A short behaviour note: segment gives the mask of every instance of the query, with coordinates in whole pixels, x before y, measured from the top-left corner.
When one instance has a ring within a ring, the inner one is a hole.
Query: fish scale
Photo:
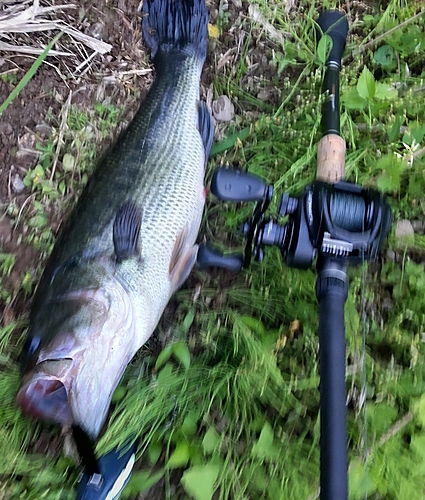
[[[60,236],[49,260],[33,301],[28,338],[23,354],[23,382],[17,397],[18,404],[29,414],[42,419],[81,428],[92,439],[96,438],[105,420],[112,395],[129,361],[152,334],[171,296],[187,277],[196,257],[196,242],[205,200],[203,182],[205,163],[212,143],[212,124],[209,110],[199,102],[199,81],[206,54],[208,16],[203,0],[145,0],[143,27],[145,41],[152,51],[156,74],[152,87],[130,125],[96,168]]]

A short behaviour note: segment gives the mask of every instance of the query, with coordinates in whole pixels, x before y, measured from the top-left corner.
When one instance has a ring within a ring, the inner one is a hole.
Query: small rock
[[[396,256],[396,255],[394,251],[389,249],[388,249],[386,254],[387,258],[389,261],[393,261],[394,263]]]
[[[414,229],[412,223],[408,220],[401,220],[397,222],[395,233],[396,238],[400,238],[413,237],[414,235]]]
[[[11,124],[7,122],[4,122],[0,123],[0,134],[10,135],[13,131],[13,128]]]
[[[18,194],[22,192],[25,188],[25,186],[22,180],[18,174],[15,174],[12,183],[13,190]]]
[[[270,100],[273,94],[273,90],[268,88],[263,88],[257,93],[257,97],[260,101],[265,102],[271,101]]]
[[[104,31],[104,27],[102,23],[98,22],[90,26],[88,30],[88,34],[94,38],[101,40],[102,40]]]
[[[241,9],[242,7],[242,0],[231,0],[234,6],[237,8]]]
[[[418,220],[413,220],[415,221],[411,221],[413,228],[415,232],[419,232],[423,233],[424,229],[425,229],[425,225],[424,221]]]
[[[36,125],[35,129],[37,133],[43,137],[44,137],[48,136],[51,132],[51,127],[44,121],[39,124]]]
[[[388,311],[393,309],[393,304],[392,300],[388,297],[385,297],[382,302],[382,306],[381,306],[383,310],[387,310]]]
[[[9,219],[7,218],[3,218],[5,219],[0,220],[0,244],[3,245],[8,243],[12,240],[13,232],[12,226]]]
[[[212,110],[214,118],[218,121],[222,121],[226,122],[231,121],[234,115],[234,106],[230,100],[226,95],[221,96],[212,103]]]
[[[35,144],[35,140],[36,140],[33,134],[28,132],[19,137],[18,140],[18,146],[20,150],[26,149],[25,150],[33,149]]]

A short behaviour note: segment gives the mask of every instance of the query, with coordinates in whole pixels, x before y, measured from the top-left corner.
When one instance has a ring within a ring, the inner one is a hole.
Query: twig
[[[44,52],[44,48],[37,48],[26,45],[22,46],[22,45],[18,46],[10,44],[0,41],[0,51],[7,51],[14,52],[20,54],[33,54],[38,55]],[[72,56],[72,53],[53,50],[49,51],[49,56]]]
[[[62,22],[58,21],[55,23],[56,27],[89,47],[94,50],[100,53],[100,54],[104,54],[108,52],[112,49],[112,45],[82,33],[68,26],[65,26]]]
[[[414,419],[415,415],[414,412],[408,412],[407,414],[397,421],[394,425],[390,427],[386,433],[382,435],[377,445],[375,445],[368,448],[365,453],[365,458],[378,448],[382,446],[399,432]],[[320,488],[318,488],[312,496],[310,496],[308,500],[314,500],[320,497]],[[350,471],[354,462],[351,463],[348,470]]]
[[[414,412],[408,412],[405,416],[398,420],[386,433],[382,435],[377,446],[378,447],[383,445],[390,439],[395,436],[398,432],[412,421],[415,416]],[[370,447],[368,451],[371,451]]]
[[[422,148],[416,151],[412,154],[412,158],[413,160],[418,158],[424,154],[425,154],[425,147]]]
[[[418,18],[425,14],[425,10],[422,11],[410,18],[406,20],[379,36],[362,46],[352,53],[351,56],[354,56],[364,52],[369,48],[376,44],[401,28],[409,24]],[[343,59],[344,62],[350,56],[346,56]]]
[[[36,193],[33,193],[27,197],[21,207],[17,216],[15,227],[17,227],[20,221],[20,219],[24,210],[24,209],[29,202],[36,197]]]
[[[52,181],[54,176],[57,164],[59,157],[62,142],[66,126],[67,118],[72,96],[72,91],[70,91],[67,99],[62,109],[62,115],[61,122],[55,154],[51,172],[50,179]]]
[[[24,10],[17,10],[6,12],[6,15],[0,15],[0,33],[27,33],[54,30],[58,29],[103,55],[112,49],[112,45],[85,34],[71,27],[60,20],[49,20],[41,17],[50,12],[66,9],[76,9],[77,5],[73,4],[44,7],[40,7],[37,0],[29,7]]]
[[[76,67],[74,71],[74,75],[79,72],[82,68],[90,63],[97,54],[97,52],[92,52],[92,54],[88,57],[81,63]]]

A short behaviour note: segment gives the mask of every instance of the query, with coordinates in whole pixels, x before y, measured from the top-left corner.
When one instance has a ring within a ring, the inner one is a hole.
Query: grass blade
[[[48,54],[55,44],[59,39],[63,33],[58,33],[53,39],[46,47],[44,51],[41,53],[21,80],[9,95],[6,99],[0,106],[0,117],[2,114],[13,101],[25,87],[41,65],[46,58]]]
[[[231,148],[236,144],[238,140],[244,140],[249,136],[250,132],[250,127],[247,127],[237,132],[214,144],[211,149],[210,156],[212,156],[223,152]]]

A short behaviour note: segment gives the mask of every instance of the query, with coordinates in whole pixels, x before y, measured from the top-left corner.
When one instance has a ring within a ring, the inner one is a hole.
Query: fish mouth
[[[16,402],[25,414],[33,418],[42,420],[53,423],[58,423],[67,426],[73,424],[73,419],[68,397],[68,391],[64,383],[56,377],[43,372],[39,372],[33,377],[21,386],[16,397]],[[66,364],[72,363],[72,360],[64,359],[60,361]]]

